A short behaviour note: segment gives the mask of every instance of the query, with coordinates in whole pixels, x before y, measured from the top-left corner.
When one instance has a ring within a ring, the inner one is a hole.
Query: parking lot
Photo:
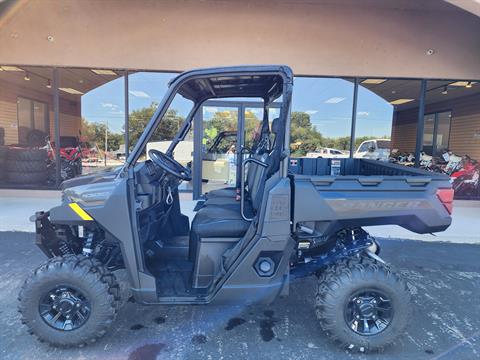
[[[313,291],[316,279],[310,278],[293,283],[290,297],[280,299],[268,306],[235,307],[215,306],[142,306],[129,302],[121,311],[111,331],[95,345],[77,349],[58,349],[37,341],[20,324],[16,298],[22,282],[30,270],[45,259],[34,245],[32,233],[16,232],[0,232],[0,312],[2,325],[0,329],[0,358],[5,359],[203,359],[390,359],[480,359],[480,301],[480,245],[386,239],[381,240],[383,258],[392,263],[408,280],[414,297],[414,315],[407,334],[393,346],[378,354],[352,354],[341,349],[325,338],[318,326],[313,313]]]

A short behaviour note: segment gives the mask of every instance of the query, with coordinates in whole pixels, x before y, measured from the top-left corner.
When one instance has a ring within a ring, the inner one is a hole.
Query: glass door
[[[212,190],[227,187],[236,187],[238,158],[237,155],[241,150],[239,139],[240,112],[241,106],[237,104],[224,103],[227,105],[212,102],[202,107],[201,112],[203,132],[201,143],[202,162],[201,171],[201,193],[203,194]]]
[[[425,123],[423,145],[423,150],[426,154],[434,156],[441,156],[444,151],[448,150],[450,131],[451,114],[450,110],[445,112],[442,112],[425,115]]]
[[[211,190],[228,187],[239,188],[242,161],[249,156],[255,139],[261,130],[263,118],[263,103],[259,101],[228,101],[218,100],[216,101],[207,101],[198,111],[195,118],[196,129],[201,129],[194,134],[195,139],[193,172],[193,198],[198,199],[202,195]],[[269,109],[269,122],[279,116],[280,103],[276,103]],[[195,163],[202,165],[195,167]]]

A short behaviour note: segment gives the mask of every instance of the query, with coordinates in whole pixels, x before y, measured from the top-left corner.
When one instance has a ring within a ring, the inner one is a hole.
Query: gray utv
[[[115,171],[77,178],[63,183],[62,205],[35,214],[36,244],[49,259],[37,268],[26,280],[19,296],[22,320],[34,335],[56,346],[84,345],[95,341],[107,332],[125,298],[116,275],[119,269],[127,273],[129,294],[138,304],[239,304],[268,303],[289,293],[289,284],[296,278],[315,275],[319,283],[307,296],[313,297],[320,328],[343,347],[362,351],[382,348],[395,340],[407,326],[412,305],[406,283],[378,255],[381,248],[361,226],[396,224],[421,234],[445,230],[451,223],[452,190],[447,177],[416,169],[365,159],[293,159],[289,157],[289,128],[293,75],[288,66],[243,66],[238,67],[203,69],[183,73],[171,81],[168,91],[123,167]],[[216,98],[259,98],[263,100],[265,116],[248,156],[239,157],[239,185],[208,192],[198,204],[192,221],[181,212],[178,187],[181,181],[191,181],[191,169],[174,160],[175,146],[185,138],[197,111],[207,100]],[[193,106],[167,151],[149,150],[145,161],[146,147],[176,95],[193,101]],[[268,108],[281,103],[279,117],[269,122]]]

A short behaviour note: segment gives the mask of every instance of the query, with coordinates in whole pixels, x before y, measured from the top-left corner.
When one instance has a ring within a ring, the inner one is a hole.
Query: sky
[[[349,136],[350,132],[353,98],[353,83],[347,80],[336,78],[307,78],[295,77],[292,105],[292,111],[303,111],[309,114],[313,125],[326,137],[334,137]],[[81,99],[82,117],[91,122],[108,123],[109,131],[121,133],[124,122],[124,78],[120,77],[97,88],[83,95]],[[393,106],[366,88],[360,86],[358,96],[356,137],[371,136],[382,137],[391,133]],[[169,80],[178,74],[168,73],[141,72],[129,75],[129,107],[130,111],[150,106],[152,102],[159,103],[166,92]],[[190,108],[187,100],[172,104],[184,117]],[[223,110],[218,108],[205,110],[206,116],[212,116],[215,110]]]

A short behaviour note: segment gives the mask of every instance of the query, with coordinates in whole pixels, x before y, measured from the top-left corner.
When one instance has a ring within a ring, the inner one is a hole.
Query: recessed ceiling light
[[[401,98],[403,99],[399,99],[391,101],[390,104],[395,105],[399,105],[407,103],[416,100],[414,99],[405,99]]]
[[[24,71],[20,68],[15,66],[1,66],[2,70],[7,71],[13,71],[17,72]]]
[[[467,87],[468,84],[472,85],[476,83],[475,82],[467,81],[458,81],[454,82],[450,84],[448,84],[448,86],[465,87]]]
[[[345,97],[333,97],[325,101],[325,103],[332,104],[336,104],[341,102],[345,100]]]
[[[366,79],[360,82],[363,84],[380,84],[386,81],[386,79]]]
[[[72,88],[59,88],[59,90],[63,91],[70,94],[81,95],[84,93],[82,92],[81,92]]]
[[[115,76],[117,75],[114,71],[106,69],[91,69],[91,71],[99,75],[106,75]]]

